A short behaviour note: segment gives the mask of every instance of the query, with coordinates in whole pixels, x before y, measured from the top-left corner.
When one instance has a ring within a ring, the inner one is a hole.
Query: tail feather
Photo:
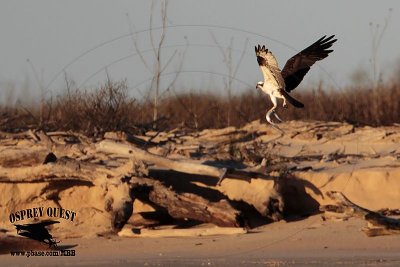
[[[303,108],[304,106],[304,104],[290,96],[286,91],[282,90],[281,92],[282,94],[289,103],[298,108]]]

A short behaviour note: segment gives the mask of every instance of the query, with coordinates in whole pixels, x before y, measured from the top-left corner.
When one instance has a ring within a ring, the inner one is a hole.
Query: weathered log
[[[50,153],[50,151],[43,147],[29,147],[29,149],[26,147],[14,147],[12,148],[8,148],[0,150],[0,166],[5,167],[15,167],[30,166],[44,163],[46,158]]]
[[[5,183],[26,183],[49,182],[53,182],[63,180],[76,180],[93,183],[97,181],[102,181],[108,177],[112,177],[115,173],[114,171],[98,165],[89,163],[79,162],[75,160],[66,158],[62,158],[52,162],[41,165],[27,167],[9,168],[0,167],[0,182]]]
[[[335,210],[341,211],[347,215],[349,215],[361,218],[367,221],[368,225],[361,230],[367,235],[372,236],[385,235],[400,234],[400,220],[384,216],[378,213],[359,206],[348,199],[345,195],[340,192],[334,191],[330,191],[326,193],[330,198],[337,202],[340,208]]]
[[[113,142],[108,140],[104,140],[96,144],[96,149],[101,152],[116,154],[130,158],[136,158],[134,159],[150,162],[158,166],[168,168],[176,171],[193,174],[203,175],[215,177],[220,177],[222,171],[215,167],[189,162],[168,159],[164,157],[153,154],[140,149],[132,145]]]
[[[198,195],[190,193],[185,193],[179,194],[171,189],[164,186],[161,182],[146,178],[138,178],[132,177],[131,182],[135,195],[135,190],[142,190],[142,186],[151,188],[148,194],[149,200],[155,204],[164,208],[165,208],[172,217],[178,219],[190,219],[208,223],[212,223],[218,226],[229,227],[243,227],[245,223],[241,215],[241,212],[232,207],[227,200],[222,200],[218,202],[212,202]]]
[[[105,140],[96,144],[96,150],[100,152],[115,154],[129,158],[132,158],[154,164],[158,167],[161,167],[180,172],[191,174],[214,177],[219,179],[217,183],[218,185],[226,177],[242,179],[256,178],[273,179],[269,176],[262,173],[244,170],[239,170],[232,168],[219,168],[212,166],[192,162],[179,160],[174,160],[150,153],[140,149],[130,144],[117,143],[109,140]]]

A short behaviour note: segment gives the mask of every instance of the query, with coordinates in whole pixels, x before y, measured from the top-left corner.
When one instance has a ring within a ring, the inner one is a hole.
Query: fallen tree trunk
[[[385,235],[400,234],[400,220],[384,216],[378,213],[359,206],[352,202],[345,196],[340,192],[334,191],[330,191],[326,193],[330,198],[337,202],[340,207],[330,206],[325,206],[324,210],[330,210],[361,218],[367,221],[368,225],[361,230],[368,236],[376,236]]]
[[[207,176],[218,178],[217,184],[220,184],[225,177],[244,179],[257,178],[274,179],[269,176],[262,173],[251,171],[241,170],[237,170],[233,168],[219,168],[212,166],[196,163],[185,161],[169,159],[158,155],[156,155],[140,149],[130,144],[117,143],[109,140],[104,140],[96,144],[96,150],[100,152],[120,155],[121,156],[151,163],[157,166],[184,173]]]
[[[163,185],[161,182],[146,178],[140,178],[132,177],[130,182],[135,196],[139,198],[135,193],[135,191],[139,191],[143,192],[143,187],[151,188],[148,194],[148,199],[155,204],[164,208],[165,208],[172,217],[178,219],[190,219],[208,223],[212,223],[218,226],[229,227],[243,227],[245,223],[242,217],[241,212],[232,207],[227,200],[222,200],[218,202],[212,202],[202,197],[192,193],[185,193],[179,194]]]
[[[168,159],[164,157],[153,154],[140,149],[132,145],[128,144],[117,143],[112,141],[104,140],[96,144],[96,149],[101,152],[116,154],[130,158],[134,158],[138,160],[150,162],[158,166],[181,172],[193,174],[204,175],[214,177],[220,177],[222,173],[221,169],[214,167],[190,162],[186,162]]]

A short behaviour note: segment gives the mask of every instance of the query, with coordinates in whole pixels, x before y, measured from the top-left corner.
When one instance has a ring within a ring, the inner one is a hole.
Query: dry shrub
[[[388,84],[373,89],[369,88],[357,87],[348,88],[342,91],[334,90],[324,90],[320,88],[310,91],[306,91],[296,95],[299,99],[305,103],[305,108],[301,110],[289,109],[283,117],[288,119],[299,120],[339,121],[340,122],[345,121],[354,124],[376,126],[388,125],[400,122],[400,107],[398,99],[400,96],[400,86],[396,84]]]
[[[95,136],[105,132],[119,130],[131,133],[139,133],[151,129],[153,125],[153,104],[149,101],[137,101],[128,95],[128,89],[125,81],[117,82],[108,81],[98,89],[89,91],[70,90],[55,99],[48,99],[43,105],[21,108],[0,107],[0,130],[12,132],[25,130],[29,128],[39,128],[47,131],[58,130],[72,130]],[[284,109],[280,107],[277,111],[284,120],[309,120],[332,121],[344,121],[355,124],[376,126],[387,125],[400,122],[400,86],[396,84],[387,84],[374,89],[358,87],[353,87],[342,91],[336,90],[325,90],[321,87],[313,90],[299,90],[293,95],[305,104],[305,109],[298,109],[291,107]],[[158,111],[160,117],[157,126],[157,130],[166,130],[178,127],[183,127],[195,130],[233,126],[241,126],[251,121],[258,119],[265,121],[265,113],[272,106],[269,97],[252,88],[242,93],[228,98],[223,96],[210,93],[193,92],[171,96],[163,99],[159,102]]]
[[[12,109],[13,113],[8,112],[0,118],[0,127],[4,130],[12,130],[16,128],[23,130],[27,128],[39,128],[47,131],[58,130],[69,130],[82,132],[88,135],[98,135],[108,131],[118,130],[130,132],[136,131],[135,124],[137,122],[141,107],[137,105],[136,100],[127,96],[127,86],[125,81],[117,82],[108,81],[98,89],[89,91],[81,91],[77,89],[72,90],[68,89],[66,93],[57,97],[55,100],[50,99],[43,103],[28,109],[19,107]]]
[[[135,125],[141,113],[139,112],[141,108],[136,102],[134,98],[128,97],[127,90],[127,86],[125,81],[117,82],[108,81],[98,89],[93,91],[83,91],[75,90],[59,97],[53,108],[53,114],[50,120],[53,128],[64,130],[80,131],[90,135],[94,135],[101,134],[108,131],[122,131],[131,132],[136,130]]]

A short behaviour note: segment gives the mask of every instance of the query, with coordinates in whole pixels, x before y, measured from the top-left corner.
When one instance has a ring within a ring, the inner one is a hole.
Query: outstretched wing
[[[41,222],[28,224],[19,225],[15,225],[17,232],[21,231],[34,232],[43,232],[43,231],[47,232],[47,229],[44,227],[57,223],[61,223],[58,221],[46,220]]]
[[[327,57],[333,50],[328,50],[337,39],[332,39],[336,36],[333,35],[329,37],[324,36],[311,45],[289,59],[285,65],[281,73],[284,79],[286,85],[285,90],[289,92],[297,87],[300,83],[310,68],[315,62],[323,59]]]
[[[258,45],[258,48],[256,45],[255,49],[257,60],[264,77],[264,83],[271,83],[277,86],[278,87],[283,88],[285,87],[285,83],[283,77],[282,79],[281,71],[278,66],[278,64],[275,58],[271,52],[263,46]]]
[[[40,225],[44,227],[44,226],[53,225],[51,224],[61,223],[58,221],[49,220],[45,220],[43,221],[39,222],[41,223],[36,223],[36,225]]]

